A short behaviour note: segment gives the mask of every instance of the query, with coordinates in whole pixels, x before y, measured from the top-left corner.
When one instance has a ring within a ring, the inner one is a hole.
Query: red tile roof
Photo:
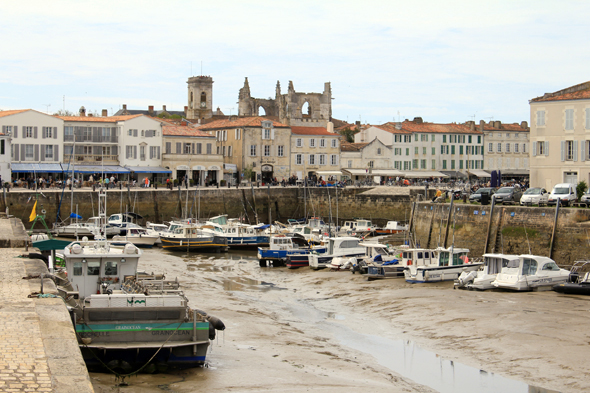
[[[488,123],[487,123],[483,126],[484,131],[513,131],[526,132],[530,130],[527,128],[522,128],[520,124],[516,123],[511,123],[507,124],[501,123],[500,128],[495,127],[494,125],[489,123],[494,123],[492,122]],[[479,130],[480,125],[476,125],[476,129],[477,127]]]
[[[12,110],[0,111],[0,117],[4,117],[20,113],[30,110],[31,109],[26,109],[22,110]]]
[[[586,82],[573,86],[569,87],[553,93],[547,93],[540,97],[535,98],[529,101],[531,102],[543,102],[548,101],[571,100],[586,99],[590,99],[590,82]]]
[[[341,150],[341,151],[354,152],[360,151],[361,149],[370,144],[371,143],[351,143],[343,141],[340,146]]]
[[[261,127],[263,121],[272,121],[273,127],[278,128],[289,128],[289,126],[283,124],[277,121],[268,118],[255,116],[256,117],[240,117],[234,118],[235,120],[224,119],[215,121],[202,126],[201,129],[205,130],[228,129],[232,128],[255,127]]]
[[[329,133],[325,127],[311,127],[293,126],[295,127],[291,127],[291,131],[293,134],[302,135],[316,135],[337,136],[341,136],[337,133]]]
[[[195,127],[191,126],[173,125],[169,125],[163,124],[162,130],[163,136],[177,136],[200,137],[204,137],[215,138],[215,136],[201,130]]]
[[[54,116],[61,119],[65,121],[76,122],[95,122],[112,123],[120,121],[124,121],[142,116],[144,116],[140,114],[135,115],[117,116],[106,117],[90,116]]]
[[[406,120],[401,123],[401,131],[395,128],[396,123],[390,122],[377,127],[393,133],[435,133],[458,134],[482,134],[482,132],[476,129],[472,131],[470,126],[466,124],[452,123],[445,124],[420,122]]]

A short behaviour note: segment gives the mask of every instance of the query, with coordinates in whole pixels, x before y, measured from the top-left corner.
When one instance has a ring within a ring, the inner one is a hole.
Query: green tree
[[[578,201],[580,201],[584,193],[588,190],[588,186],[586,182],[583,180],[579,182],[576,187],[576,192]]]
[[[357,127],[353,128],[344,128],[346,129],[339,131],[341,132],[339,133],[345,137],[347,142],[354,143],[354,135],[359,132],[360,132],[360,129]]]
[[[248,180],[251,181],[255,180],[253,179],[254,173],[253,168],[251,165],[246,167],[243,170],[244,180]]]

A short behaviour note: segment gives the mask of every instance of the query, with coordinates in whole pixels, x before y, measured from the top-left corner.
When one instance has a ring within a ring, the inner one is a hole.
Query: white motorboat
[[[518,260],[510,261],[507,266],[503,268],[492,283],[495,287],[520,291],[524,291],[536,289],[551,289],[554,285],[566,282],[570,272],[567,270],[559,268],[555,261],[547,257],[531,255],[521,255]]]
[[[479,269],[483,262],[473,263],[468,258],[469,249],[451,247],[447,249],[439,248],[434,250],[420,249],[412,249],[402,252],[402,263],[408,266],[404,270],[404,275],[407,282],[414,283],[423,283],[453,280],[457,279],[464,270],[470,271]]]
[[[157,235],[158,239],[155,244],[161,244],[160,235],[165,234],[169,232],[169,228],[167,225],[163,224],[159,224],[148,222],[147,221],[146,227],[147,233],[151,235]]]
[[[160,234],[151,234],[144,228],[138,226],[132,223],[133,227],[128,225],[125,236],[119,235],[115,235],[112,239],[113,244],[117,245],[124,244],[128,242],[133,244],[138,247],[152,248],[155,243],[160,239]]]
[[[375,233],[378,235],[383,235],[394,234],[402,232],[407,230],[408,229],[408,225],[401,225],[399,222],[395,221],[388,221],[385,227],[375,229]]]
[[[81,237],[86,236],[88,237],[93,236],[101,230],[100,221],[100,217],[90,217],[87,222],[74,222],[67,225],[59,226],[55,228],[55,235],[61,237]],[[106,235],[109,236],[117,235],[120,233],[120,229],[118,227],[110,225],[106,225]]]
[[[495,288],[495,286],[491,284],[496,278],[498,273],[512,261],[518,261],[518,255],[500,254],[488,253],[483,255],[483,266],[476,271],[472,270],[468,271],[463,271],[454,284],[455,288],[460,288],[484,290]]]
[[[270,237],[270,243],[269,247],[259,247],[257,254],[260,266],[263,267],[267,266],[267,261],[271,262],[273,266],[284,266],[286,261],[291,257],[298,256],[306,256],[312,252],[319,253],[323,253],[326,251],[326,247],[320,246],[314,246],[308,243],[304,238],[297,236],[291,236],[279,234]],[[295,266],[291,260],[292,265],[291,268],[300,266]],[[299,262],[298,258],[293,259]],[[308,263],[306,259],[305,264],[306,266]]]
[[[340,230],[348,234],[363,234],[369,232],[373,232],[377,227],[369,220],[361,219],[357,219],[352,221],[345,221],[343,226]]]
[[[325,254],[317,254],[313,253],[309,255],[309,266],[315,270],[322,268],[326,268],[331,263],[333,258],[343,257],[346,258],[361,256],[365,254],[365,248],[359,245],[360,239],[353,237],[332,237],[328,239],[328,247]]]
[[[402,257],[402,252],[410,247],[406,245],[402,245],[394,247],[385,244],[368,242],[364,242],[360,244],[366,248],[366,253],[364,257],[357,258],[357,262],[354,270],[359,271],[366,276],[368,280],[387,278],[395,278],[404,276],[404,269],[407,265],[408,259],[404,260]]]
[[[140,215],[132,212],[128,212],[126,213],[113,214],[108,217],[107,224],[115,227],[119,227],[120,231],[119,235],[125,235],[126,230],[129,223],[135,223],[144,218]]]

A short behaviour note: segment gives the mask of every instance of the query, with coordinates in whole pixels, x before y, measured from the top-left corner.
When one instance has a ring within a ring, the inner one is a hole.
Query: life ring
[[[408,266],[412,265],[412,260],[409,260],[407,263]]]
[[[350,235],[355,236],[357,235],[356,232],[351,232],[353,233]]]

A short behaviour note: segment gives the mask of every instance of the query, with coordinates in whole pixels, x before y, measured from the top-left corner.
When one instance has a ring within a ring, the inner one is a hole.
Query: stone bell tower
[[[213,115],[212,88],[213,80],[211,76],[204,76],[200,76],[190,77],[187,82],[188,86],[188,102],[187,119],[210,119]]]

